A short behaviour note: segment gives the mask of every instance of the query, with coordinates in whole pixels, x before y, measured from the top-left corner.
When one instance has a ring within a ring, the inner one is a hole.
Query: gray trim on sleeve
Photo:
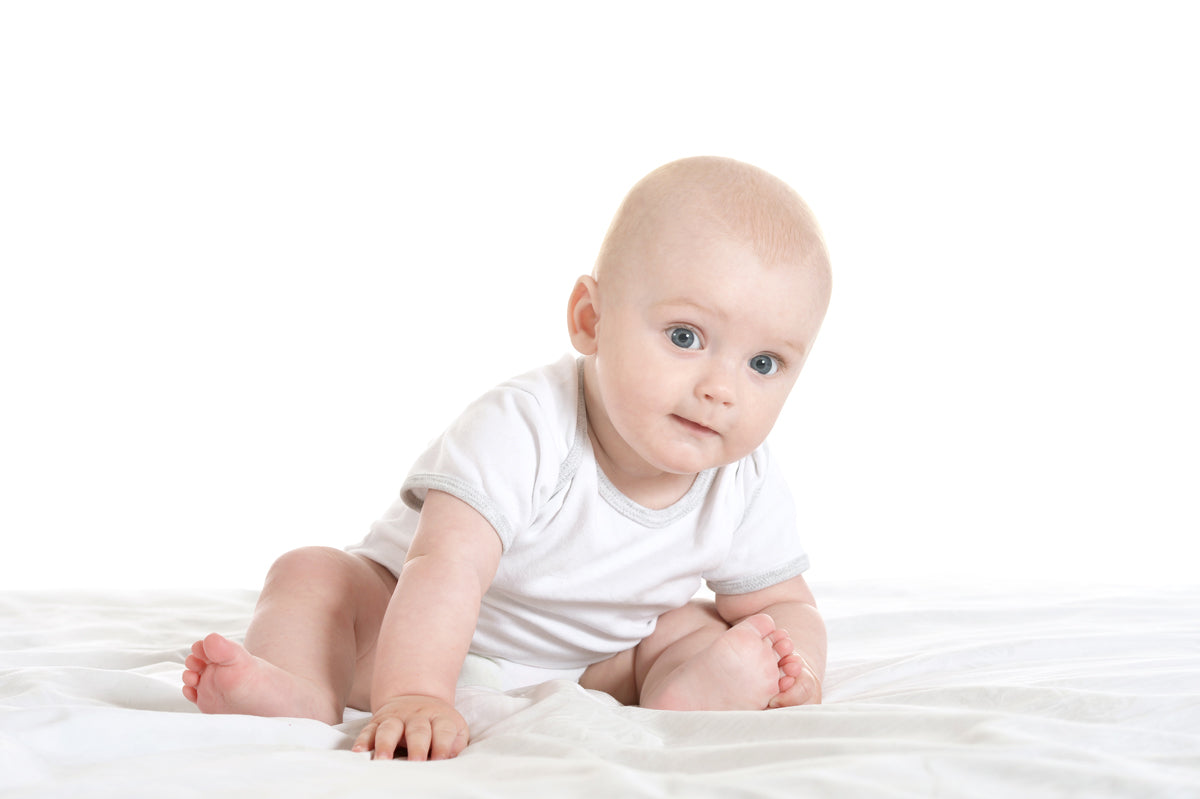
[[[808,569],[810,565],[809,557],[805,554],[793,560],[783,564],[768,572],[746,578],[722,581],[706,581],[707,587],[716,594],[736,595],[749,593],[767,588],[799,575]]]
[[[414,489],[437,490],[454,496],[469,505],[483,516],[494,529],[501,541],[503,549],[507,550],[513,539],[513,532],[510,524],[499,508],[484,492],[464,481],[442,475],[427,473],[417,473],[409,476],[403,485],[401,493],[405,503],[414,510],[419,512],[424,502],[414,494]]]

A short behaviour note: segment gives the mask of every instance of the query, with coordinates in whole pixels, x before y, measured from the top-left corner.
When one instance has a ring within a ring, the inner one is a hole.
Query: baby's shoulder
[[[579,395],[579,365],[574,357],[565,355],[557,361],[537,368],[511,378],[495,386],[489,393],[525,397],[548,409],[562,408],[574,413]]]
[[[582,393],[579,387],[578,368],[574,358],[565,356],[559,361],[522,374],[498,384],[478,399],[468,411],[468,415],[486,414],[491,424],[508,423],[572,440],[579,424],[579,418],[582,411]]]
[[[724,489],[731,490],[736,487],[740,491],[753,492],[767,480],[769,474],[777,468],[772,458],[768,445],[764,443],[753,451],[739,460],[719,469],[719,475],[726,478],[722,481]]]
[[[713,502],[735,510],[740,517],[750,513],[755,507],[764,503],[768,505],[781,500],[790,501],[790,494],[785,475],[767,445],[764,444],[740,460],[718,469],[711,488]]]
[[[553,462],[566,458],[579,443],[582,414],[582,394],[578,387],[577,366],[573,358],[566,357],[557,362],[509,379],[495,386],[468,405],[441,436],[441,447],[468,447],[488,462],[514,463],[527,456],[534,459],[538,468],[552,467]]]

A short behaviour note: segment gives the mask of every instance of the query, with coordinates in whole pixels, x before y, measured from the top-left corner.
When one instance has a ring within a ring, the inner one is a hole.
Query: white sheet
[[[365,715],[351,712],[337,728],[308,720],[199,715],[179,694],[181,663],[193,639],[213,630],[238,637],[244,630],[255,598],[250,592],[0,593],[0,791],[6,797],[366,796],[625,797],[645,796],[884,797],[1200,797],[1200,590],[990,591],[817,584],[832,643],[825,706],[754,713],[671,713],[623,707],[565,681],[505,694],[480,689],[462,692],[459,703],[472,725],[475,741],[458,760],[440,763],[375,762],[347,750]]]

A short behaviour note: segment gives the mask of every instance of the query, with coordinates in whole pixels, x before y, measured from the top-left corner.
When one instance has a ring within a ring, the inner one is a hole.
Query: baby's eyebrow
[[[704,315],[724,320],[728,318],[727,313],[720,309],[708,306],[689,298],[679,297],[681,298],[672,298],[654,303],[654,307],[659,308],[687,308],[699,312]]]
[[[807,353],[807,348],[790,340],[784,340],[782,343],[788,348],[789,348],[800,357],[804,357]]]

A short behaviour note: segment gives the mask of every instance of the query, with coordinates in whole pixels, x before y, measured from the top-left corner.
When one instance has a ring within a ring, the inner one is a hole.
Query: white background
[[[544,3],[11,3],[0,6],[0,525],[0,587],[124,586],[256,587],[275,556],[300,544],[351,544],[391,501],[413,456],[463,404],[494,383],[566,352],[565,301],[576,276],[588,271],[612,212],[631,183],[662,162],[701,152],[733,156],[765,167],[798,188],[821,218],[835,262],[835,296],[823,334],[772,440],[792,474],[814,581],[881,578],[1195,583],[1200,525],[1198,149],[1196,29],[1187,3]]]

